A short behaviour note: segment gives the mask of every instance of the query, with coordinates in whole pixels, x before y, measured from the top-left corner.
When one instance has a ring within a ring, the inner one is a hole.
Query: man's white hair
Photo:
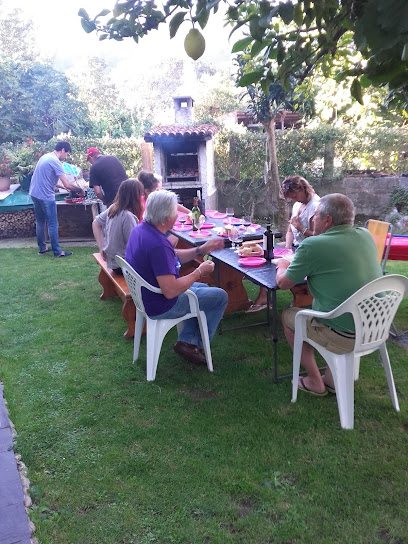
[[[155,225],[163,224],[168,219],[175,216],[177,213],[177,195],[171,191],[163,190],[151,192],[146,201],[146,208],[143,217],[146,222]]]

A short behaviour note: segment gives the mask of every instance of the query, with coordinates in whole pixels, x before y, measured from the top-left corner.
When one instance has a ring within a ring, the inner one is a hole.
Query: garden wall
[[[346,194],[354,202],[356,209],[356,224],[364,224],[367,219],[371,218],[383,220],[389,209],[391,196],[394,189],[398,187],[408,188],[408,178],[395,176],[377,177],[352,177],[341,179],[309,179],[319,197],[336,192]],[[228,206],[234,207],[236,215],[251,214],[250,195],[246,199],[244,194],[235,188],[237,184],[236,180],[229,180],[222,183],[225,190],[218,190],[218,209],[222,211]],[[264,198],[258,195],[257,202],[253,215],[261,220],[265,217],[271,215],[272,211],[265,208]],[[260,194],[265,185],[259,184],[257,190]]]

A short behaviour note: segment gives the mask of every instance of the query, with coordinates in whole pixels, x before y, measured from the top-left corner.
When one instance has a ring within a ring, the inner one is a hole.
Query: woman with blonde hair
[[[143,210],[142,206],[143,186],[137,179],[128,179],[122,182],[114,200],[110,207],[95,218],[92,224],[93,232],[101,254],[107,262],[107,266],[120,275],[123,271],[118,267],[114,257],[118,255],[124,258],[127,244],[130,234],[133,229],[138,223]]]
[[[286,177],[282,183],[281,192],[284,198],[293,202],[292,212],[287,231],[284,247],[296,250],[304,239],[313,235],[313,230],[310,221],[320,200],[320,196],[316,195],[314,189],[304,177],[297,175]],[[247,311],[247,313],[251,313],[261,311],[267,307],[267,292],[265,288],[260,288],[257,298]]]
[[[296,249],[305,238],[313,235],[313,230],[311,227],[310,221],[321,198],[315,192],[313,188],[307,180],[301,176],[291,176],[286,178],[282,183],[281,191],[284,198],[292,201],[293,205],[291,217],[286,236],[286,247]]]

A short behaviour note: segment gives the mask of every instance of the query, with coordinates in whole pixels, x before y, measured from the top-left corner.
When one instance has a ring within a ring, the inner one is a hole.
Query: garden
[[[269,326],[258,324],[259,314],[232,313],[223,318],[223,333],[215,336],[211,346],[215,372],[183,362],[172,350],[177,331],[171,330],[163,343],[155,382],[146,382],[146,341],[143,336],[139,360],[132,365],[133,341],[123,339],[122,301],[117,297],[102,300],[94,247],[75,247],[72,259],[55,259],[32,248],[0,248],[0,374],[9,415],[15,429],[14,450],[26,466],[30,484],[27,510],[39,544],[339,544],[402,544],[408,542],[407,460],[408,418],[407,334],[408,328],[408,297],[402,301],[394,322],[400,335],[387,343],[401,411],[393,410],[378,352],[362,358],[355,394],[354,431],[341,430],[335,395],[317,398],[300,391],[296,403],[291,403],[291,378],[273,382],[273,341]],[[61,139],[68,139],[73,149],[68,161],[87,171],[86,149],[96,146],[105,154],[116,155],[132,178],[142,167],[142,137],[153,125],[173,123],[172,97],[183,91],[183,83],[195,84],[196,124],[213,123],[220,128],[214,140],[215,179],[221,205],[231,201],[240,213],[263,219],[278,202],[277,189],[285,175],[302,174],[324,195],[350,176],[363,175],[368,183],[355,182],[356,192],[381,201],[381,218],[393,222],[395,232],[406,232],[408,221],[408,149],[407,145],[408,3],[397,0],[314,2],[303,0],[268,2],[255,0],[230,3],[223,15],[223,25],[232,41],[224,44],[222,33],[203,36],[223,1],[118,2],[112,10],[100,8],[97,16],[65,4],[63,21],[67,28],[72,8],[84,35],[119,46],[111,56],[93,56],[85,45],[75,63],[45,55],[37,48],[34,20],[24,19],[21,8],[0,0],[0,189],[13,182],[26,192],[37,161]],[[160,60],[152,62],[152,47],[147,54],[127,53],[123,65],[118,51],[129,40],[134,46],[164,25],[172,39],[177,33],[199,37],[199,48],[187,43],[186,53],[199,61],[166,56],[167,42],[161,43]],[[291,374],[292,354],[279,322],[277,347],[281,374]],[[216,34],[219,53],[232,49],[227,69],[205,56]],[[284,112],[299,113],[301,127],[278,131],[276,120]],[[252,116],[252,130],[228,124],[232,115],[243,111]],[[407,275],[407,261],[387,261],[387,273]],[[278,314],[292,303],[291,292],[277,291]],[[249,297],[254,301],[259,288],[244,279]],[[389,192],[379,192],[381,178],[391,178]],[[65,49],[74,50],[74,38]]]

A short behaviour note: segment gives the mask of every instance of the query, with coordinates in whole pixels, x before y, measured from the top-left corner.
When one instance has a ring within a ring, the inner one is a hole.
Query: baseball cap
[[[99,149],[95,147],[92,147],[87,150],[87,158],[88,158],[94,154],[100,154],[100,153]]]

